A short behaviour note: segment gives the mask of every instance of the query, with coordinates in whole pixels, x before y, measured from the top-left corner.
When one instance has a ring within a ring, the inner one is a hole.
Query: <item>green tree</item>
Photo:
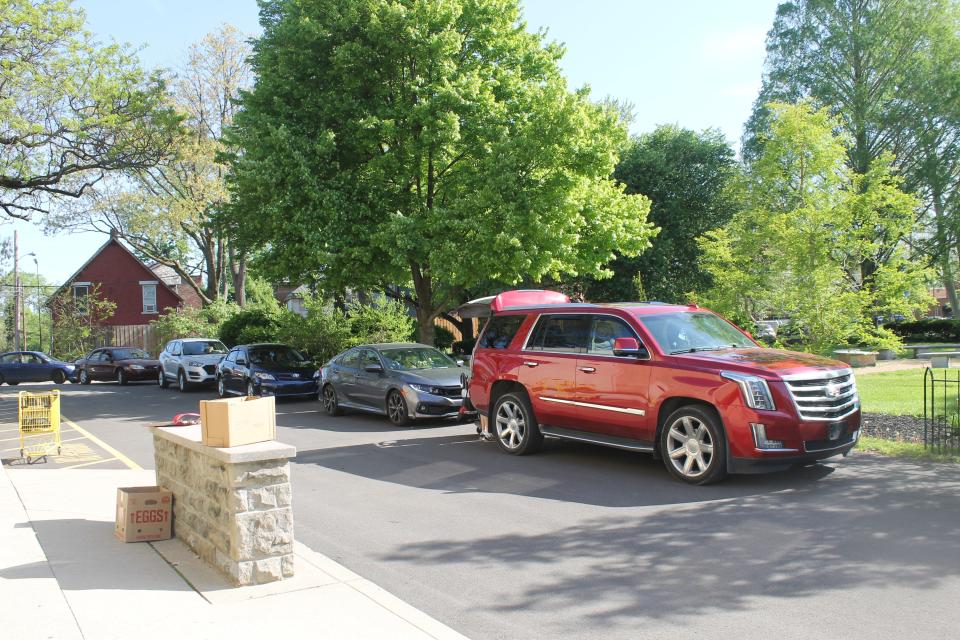
[[[563,49],[528,31],[520,19],[517,0],[308,0],[267,0],[261,3],[262,37],[254,44],[255,87],[243,97],[232,138],[236,146],[226,222],[239,231],[246,246],[263,248],[262,266],[280,277],[319,281],[325,290],[410,285],[415,293],[420,340],[433,343],[433,320],[475,282],[492,280],[508,284],[553,275],[602,275],[615,250],[633,256],[647,247],[654,228],[646,221],[648,199],[627,195],[610,177],[627,134],[615,109],[590,103],[587,89],[571,92],[558,68]]]
[[[705,266],[716,283],[702,298],[712,307],[746,325],[770,315],[791,317],[805,347],[815,351],[824,351],[839,344],[865,342],[877,345],[895,343],[897,338],[874,323],[875,315],[909,315],[928,306],[929,298],[925,291],[927,272],[897,252],[878,265],[871,278],[862,279],[859,265],[887,249],[873,231],[880,226],[899,236],[907,235],[914,225],[915,198],[903,192],[890,167],[890,157],[884,156],[873,163],[866,174],[855,173],[846,163],[849,137],[835,134],[839,122],[824,110],[814,111],[807,102],[796,105],[774,103],[768,106],[771,115],[770,136],[746,179],[747,207],[722,229],[706,234],[701,241]]]
[[[69,290],[60,293],[50,300],[48,304],[53,319],[52,334],[52,354],[64,360],[72,360],[88,353],[105,334],[107,329],[104,323],[115,313],[117,306],[115,302],[103,296],[98,285],[94,285],[86,296],[77,300]]]
[[[165,104],[164,84],[158,75],[145,75],[132,52],[118,45],[100,46],[84,28],[84,13],[59,0],[0,0],[0,161],[0,208],[7,216],[28,219],[34,214],[46,214],[53,201],[80,197],[109,172],[154,167],[166,154],[178,120]]]
[[[114,179],[96,185],[74,206],[52,219],[49,226],[56,228],[119,234],[134,250],[145,258],[173,268],[185,283],[195,289],[205,303],[226,298],[231,287],[238,304],[245,304],[246,257],[238,253],[229,238],[231,234],[217,223],[215,215],[229,200],[224,178],[228,169],[218,157],[226,150],[222,133],[233,122],[239,90],[249,85],[252,75],[246,60],[251,50],[241,34],[234,26],[224,25],[219,31],[209,34],[189,48],[186,63],[171,79],[168,102],[182,120],[182,126],[170,145],[170,154],[154,167],[133,167]],[[205,287],[196,283],[190,275],[198,270],[207,275]]]
[[[668,302],[686,302],[689,292],[707,289],[710,280],[700,264],[701,255],[696,238],[727,223],[738,206],[734,184],[738,171],[734,153],[719,131],[709,130],[699,133],[672,125],[666,125],[632,139],[614,173],[615,178],[626,185],[626,192],[642,194],[651,200],[650,220],[662,230],[652,241],[652,247],[636,258],[619,256],[611,265],[612,278],[586,281],[585,296],[592,301],[616,301],[641,295]]]
[[[952,217],[959,216],[944,201],[953,191],[944,192],[944,175],[956,170],[958,68],[956,55],[960,21],[955,0],[801,0],[781,3],[767,39],[767,60],[763,85],[744,135],[745,157],[756,158],[762,151],[772,115],[766,105],[772,101],[794,102],[801,99],[812,99],[816,105],[826,107],[836,118],[837,127],[848,136],[847,164],[862,177],[869,173],[876,162],[887,156],[905,180],[904,189],[924,197],[918,215],[928,212],[929,237],[918,244],[936,262],[949,290],[953,291],[954,266],[951,261],[956,236]],[[872,241],[882,243],[882,250],[870,254],[859,267],[861,279],[870,280],[887,260],[896,260],[905,239],[887,228],[877,227]],[[960,303],[954,298],[955,313],[960,312]]]

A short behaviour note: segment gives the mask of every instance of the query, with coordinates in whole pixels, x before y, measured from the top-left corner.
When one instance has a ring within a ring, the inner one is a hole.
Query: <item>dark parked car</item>
[[[328,415],[338,415],[346,408],[384,414],[396,425],[403,426],[418,418],[443,418],[458,417],[463,400],[461,376],[468,371],[463,365],[431,346],[414,343],[394,343],[359,346],[348,350],[329,361],[320,371],[320,398]]]
[[[115,381],[124,386],[131,381],[158,380],[159,362],[142,349],[129,347],[107,347],[95,349],[87,356],[76,361],[77,374],[80,384],[88,384],[95,380],[108,381]]]
[[[22,352],[10,352],[0,355],[0,384],[5,382],[11,385],[15,385],[21,382],[52,382],[61,384],[68,380],[72,382],[76,382],[76,369],[74,364],[57,360],[41,352],[24,351]]]
[[[303,355],[288,346],[280,344],[252,344],[234,347],[220,363],[217,369],[217,387],[219,396],[234,395],[292,397],[308,397],[317,394],[316,380],[314,376],[316,369]]]

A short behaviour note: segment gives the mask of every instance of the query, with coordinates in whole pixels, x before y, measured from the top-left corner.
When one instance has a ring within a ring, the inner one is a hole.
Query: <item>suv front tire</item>
[[[713,411],[701,405],[688,405],[679,408],[669,415],[664,424],[660,438],[660,452],[666,467],[675,478],[694,485],[704,485],[719,481],[726,475],[726,445],[722,424]]]
[[[536,452],[542,445],[543,437],[528,398],[525,393],[510,392],[499,397],[495,402],[492,413],[492,430],[501,449],[508,453],[515,455],[524,455]]]

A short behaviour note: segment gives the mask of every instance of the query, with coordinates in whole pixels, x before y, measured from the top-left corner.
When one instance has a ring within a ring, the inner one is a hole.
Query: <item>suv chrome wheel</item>
[[[225,385],[222,377],[217,377],[217,393],[220,398],[224,398],[226,395]]]
[[[167,388],[168,384],[162,365],[158,373],[158,385],[162,388]]]
[[[720,479],[725,473],[725,453],[722,430],[714,416],[707,409],[697,406],[688,406],[676,410],[666,421],[661,439],[661,454],[669,471],[677,478],[693,484],[706,484]]]
[[[498,445],[506,452],[517,455],[532,453],[538,449],[542,443],[543,437],[528,401],[522,394],[509,393],[500,397],[495,404],[494,413],[494,426]]]

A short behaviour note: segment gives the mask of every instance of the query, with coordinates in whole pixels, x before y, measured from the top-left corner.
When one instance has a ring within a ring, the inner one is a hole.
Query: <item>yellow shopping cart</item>
[[[58,389],[50,392],[36,393],[21,391],[18,395],[18,411],[20,458],[26,458],[28,463],[34,458],[46,457],[55,449],[57,454],[61,454],[60,415],[60,393]]]

